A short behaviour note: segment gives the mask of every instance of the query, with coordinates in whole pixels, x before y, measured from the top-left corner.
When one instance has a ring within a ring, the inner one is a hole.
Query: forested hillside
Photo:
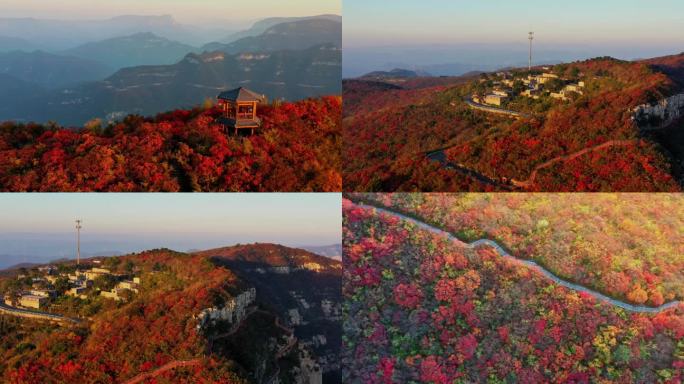
[[[525,114],[521,119],[472,109],[466,100],[495,82],[486,76],[460,84],[421,88],[400,88],[395,84],[383,86],[359,80],[347,80],[344,85],[345,102],[344,123],[345,154],[344,175],[348,191],[409,191],[492,190],[523,189],[527,191],[678,191],[682,188],[676,177],[676,165],[680,160],[649,134],[644,133],[632,118],[632,109],[640,104],[653,103],[679,91],[681,61],[674,58],[656,59],[646,62],[628,62],[607,58],[598,59],[554,66],[546,71],[569,81],[584,82],[583,92],[563,101],[546,96],[537,99],[518,97],[511,100],[507,108]],[[428,160],[425,156],[434,151],[442,151],[445,161],[457,165],[459,169],[446,167],[438,161]],[[495,181],[483,184],[482,178]]]
[[[345,269],[343,291],[347,304],[343,355],[345,380],[373,383],[418,382],[446,383],[461,382],[526,382],[609,383],[638,382],[680,383],[684,376],[684,307],[681,303],[652,313],[628,311],[586,292],[579,292],[559,285],[521,260],[532,257],[571,279],[608,290],[615,296],[626,294],[626,300],[654,303],[662,300],[657,292],[679,297],[681,290],[681,242],[676,228],[680,226],[681,210],[658,213],[682,204],[680,196],[657,198],[597,195],[595,200],[588,196],[534,195],[448,195],[375,196],[371,201],[390,210],[385,213],[344,200]],[[504,258],[492,246],[472,246],[410,222],[392,213],[403,210],[467,240],[484,236],[494,238],[521,259]],[[355,202],[363,196],[352,195]]]
[[[341,191],[340,160],[341,142],[340,131],[341,97],[325,97],[297,102],[259,107],[259,115],[263,120],[263,127],[255,136],[239,137],[227,135],[215,121],[219,114],[216,108],[172,111],[149,118],[131,115],[119,123],[106,125],[96,121],[79,130],[68,129],[53,125],[0,123],[0,188],[10,191]]]

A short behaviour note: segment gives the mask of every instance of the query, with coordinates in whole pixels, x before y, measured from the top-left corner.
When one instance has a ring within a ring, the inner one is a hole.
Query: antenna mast
[[[77,221],[76,219],[77,240],[77,265],[80,265],[80,230],[82,227],[81,222],[82,224],[82,220],[78,219]]]
[[[529,49],[529,70],[531,73],[532,65],[532,45],[534,38],[534,32],[529,32],[529,36],[528,38],[530,42]]]

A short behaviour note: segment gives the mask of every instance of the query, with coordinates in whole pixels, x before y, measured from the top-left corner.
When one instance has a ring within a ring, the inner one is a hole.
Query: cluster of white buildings
[[[113,276],[117,279],[123,279],[127,277],[126,275],[114,274],[108,269],[96,267],[86,270],[77,270],[72,273],[57,273],[57,269],[51,266],[49,267],[42,267],[38,269],[45,274],[41,277],[36,277],[32,278],[32,289],[28,291],[23,292],[16,297],[9,295],[5,295],[4,301],[6,305],[15,306],[33,309],[41,309],[48,305],[51,300],[57,298],[58,294],[54,288],[58,280],[63,279],[68,280],[70,288],[63,294],[83,299],[86,299],[94,284],[94,280],[101,276],[109,275]],[[118,282],[115,288],[110,291],[100,291],[100,296],[120,301],[124,300],[124,292],[129,291],[135,293],[139,293],[139,288],[141,281],[139,277],[133,277],[133,280],[123,280]],[[26,275],[19,275],[18,279],[25,279]]]
[[[507,99],[515,96],[513,89],[516,81],[521,81],[526,86],[524,91],[518,93],[521,96],[537,99],[546,94],[555,99],[569,100],[571,93],[583,94],[585,85],[583,81],[575,83],[566,84],[563,89],[557,92],[552,92],[545,89],[545,85],[553,80],[558,80],[567,81],[552,73],[547,72],[537,75],[529,75],[525,78],[515,78],[510,72],[498,72],[497,78],[494,82],[494,89],[489,93],[483,96],[477,95],[472,96],[473,103],[484,104],[495,106],[502,106]]]
[[[235,325],[239,324],[245,317],[247,313],[247,309],[256,299],[256,288],[251,288],[248,290],[243,292],[237,296],[229,299],[224,303],[223,307],[219,308],[213,307],[202,310],[199,315],[196,316],[198,323],[197,328],[201,329],[219,320],[227,321],[232,324]]]

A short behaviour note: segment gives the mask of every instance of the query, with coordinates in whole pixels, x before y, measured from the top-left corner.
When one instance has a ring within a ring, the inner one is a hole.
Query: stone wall
[[[650,104],[639,105],[632,110],[633,114],[633,119],[641,129],[659,129],[667,127],[676,120],[684,116],[684,94],[678,94],[662,100],[654,105]]]

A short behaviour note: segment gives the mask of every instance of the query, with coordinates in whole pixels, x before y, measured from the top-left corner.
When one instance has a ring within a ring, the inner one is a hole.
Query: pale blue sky
[[[669,44],[684,51],[684,0],[647,1],[643,0],[579,0],[565,1],[551,0],[396,0],[389,2],[385,0],[345,0],[343,6],[345,47],[384,46],[397,46],[435,44],[526,42],[527,31],[536,31],[540,44],[559,45],[607,44],[624,46],[656,43],[660,45]]]
[[[235,0],[53,0],[0,0],[0,17],[28,17],[58,19],[81,19],[88,18],[99,19],[122,15],[155,15],[170,14],[180,21],[190,23],[206,19],[245,20],[253,20],[276,16],[279,17],[302,16],[331,13],[341,14],[341,0],[257,0],[253,1]]]
[[[89,233],[129,233],[133,232],[152,233],[186,233],[190,234],[231,233],[259,234],[266,238],[270,236],[284,238],[305,234],[325,238],[336,239],[340,236],[341,214],[341,194],[261,194],[257,193],[215,194],[107,194],[0,194],[1,232],[70,232],[74,218],[82,218]]]
[[[153,248],[166,247],[182,251],[190,249],[206,249],[239,243],[270,242],[293,246],[302,245],[327,245],[341,242],[341,194],[260,194],[256,193],[242,194],[107,194],[0,194],[0,266],[4,255],[26,255],[18,260],[54,259],[61,257],[72,257],[74,253],[75,218],[83,219],[82,239],[84,253],[140,251]]]

